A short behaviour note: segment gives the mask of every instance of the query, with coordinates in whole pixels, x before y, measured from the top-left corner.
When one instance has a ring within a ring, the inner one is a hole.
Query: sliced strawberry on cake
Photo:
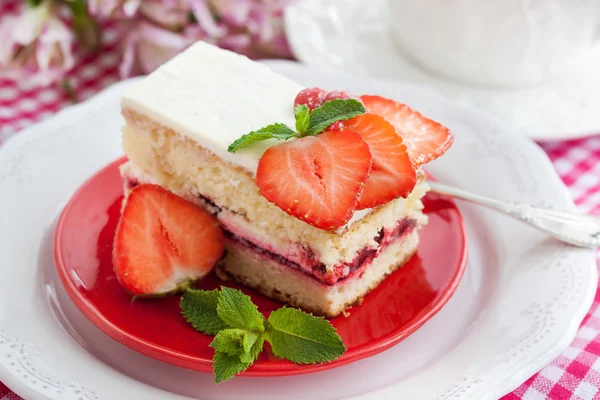
[[[371,155],[368,144],[357,133],[350,131],[329,131],[318,135],[306,137],[274,146],[266,151],[258,164],[256,182],[263,196],[289,214],[318,228],[330,230],[344,226],[352,216],[371,168]]]
[[[405,264],[417,250],[420,230],[427,222],[421,200],[428,189],[421,165],[438,157],[452,145],[452,135],[446,128],[404,105],[378,96],[363,96],[359,99],[347,92],[304,87],[247,58],[200,41],[127,90],[120,105],[126,122],[123,131],[123,147],[130,161],[121,168],[125,182],[155,183],[183,199],[182,208],[189,210],[189,202],[212,211],[222,228],[227,252],[217,266],[232,279],[263,294],[314,313],[334,317],[359,301],[395,270]],[[222,250],[214,219],[190,211],[187,218],[178,218],[178,207],[160,207],[139,197],[133,210],[128,207],[137,197],[135,188],[124,211],[124,221],[117,236],[115,263],[120,280],[132,293],[158,293],[177,289],[181,282],[204,275],[219,260]],[[198,252],[182,258],[182,250],[193,248],[198,241]],[[174,214],[173,221],[157,209]]]
[[[203,209],[183,199],[156,185],[144,184],[132,189],[126,200],[115,236],[113,250],[113,263],[115,273],[120,283],[129,293],[139,296],[160,295],[184,290],[193,282],[203,277],[211,271],[223,255],[224,247],[223,233],[216,218]]]
[[[358,209],[372,208],[400,197],[407,197],[415,187],[417,180],[416,172],[409,158],[406,147],[401,137],[397,135],[393,126],[382,117],[374,114],[364,114],[342,123],[343,129],[357,132],[368,145],[372,156],[372,169],[359,200]]]
[[[408,106],[389,99],[378,96],[365,95],[360,97],[368,112],[382,116],[387,121],[395,128],[397,133],[401,136],[408,150],[409,156],[415,167],[425,164],[436,159],[442,155],[451,147],[454,137],[450,130],[437,122],[425,117],[420,113],[414,110]]]

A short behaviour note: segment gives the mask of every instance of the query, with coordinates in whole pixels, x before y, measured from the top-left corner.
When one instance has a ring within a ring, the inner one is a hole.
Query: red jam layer
[[[299,271],[326,285],[333,285],[340,281],[363,273],[367,266],[371,264],[372,260],[391,244],[397,241],[402,237],[411,233],[416,225],[416,220],[406,218],[399,221],[395,227],[390,229],[381,229],[374,239],[379,245],[375,248],[364,248],[359,251],[351,262],[340,263],[334,267],[333,271],[328,272],[324,264],[319,261],[311,249],[302,248],[302,265],[281,255],[256,245],[251,241],[235,234],[222,225],[226,237],[242,245],[263,257]],[[218,215],[222,209],[209,198],[199,194],[209,212]],[[127,188],[131,190],[140,183],[137,179],[126,177],[125,181]]]
[[[416,225],[416,221],[411,219],[406,218],[399,221],[397,225],[391,229],[381,229],[375,239],[379,245],[376,249],[364,248],[357,253],[354,259],[350,262],[341,263],[335,266],[333,271],[328,273],[324,264],[320,263],[310,266],[303,266],[280,255],[258,246],[246,239],[235,235],[231,232],[224,229],[225,235],[230,239],[244,246],[263,257],[299,271],[322,283],[329,285],[333,285],[340,281],[362,273],[377,255],[402,237],[412,232]]]

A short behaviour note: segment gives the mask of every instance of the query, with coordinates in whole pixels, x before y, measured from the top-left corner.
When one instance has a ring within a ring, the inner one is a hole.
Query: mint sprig
[[[220,295],[220,292],[216,290],[210,291],[188,289],[183,295],[181,299],[180,306],[184,318],[197,330],[209,335],[215,335],[224,329],[229,327],[219,316],[217,312],[217,307]]]
[[[216,384],[230,379],[237,374],[241,373],[249,367],[251,363],[242,362],[238,356],[232,356],[222,352],[215,352],[213,359],[213,373],[215,378],[214,380]]]
[[[245,147],[257,142],[271,139],[286,140],[298,134],[295,131],[281,123],[276,123],[249,133],[242,136],[229,145],[228,150],[230,152],[234,152],[243,147]]]
[[[241,329],[234,328],[230,329],[225,329],[219,332],[218,332],[210,346],[214,348],[216,351],[238,356],[249,353],[252,347],[259,337],[259,333],[248,331]]]
[[[307,106],[303,104],[296,107],[294,111],[295,118],[296,122],[296,129],[298,133],[303,134],[308,129],[310,122],[310,110]]]
[[[320,107],[313,110],[310,114],[310,120],[308,128],[305,133],[305,135],[313,136],[324,131],[331,125],[338,121],[347,120],[367,112],[362,103],[354,99],[335,99],[333,100],[327,101]]]
[[[283,307],[271,313],[267,321],[249,297],[238,290],[221,286],[221,290],[208,291],[189,289],[185,292],[180,303],[182,313],[188,322],[197,330],[215,336],[210,346],[215,349],[213,368],[216,383],[223,382],[244,371],[252,365],[261,353],[265,340],[270,343],[275,356],[302,364],[310,364],[335,360],[345,352],[346,348],[334,328],[326,319],[314,316],[297,309]]]
[[[244,135],[233,142],[228,148],[228,152],[235,152],[242,148],[258,142],[270,139],[283,140],[287,140],[291,138],[301,138],[305,136],[313,136],[319,134],[338,121],[347,120],[359,115],[364,114],[366,111],[362,103],[354,99],[333,99],[325,102],[319,107],[311,111],[306,105],[300,105],[295,108],[294,113],[296,123],[295,125],[296,131],[282,123],[275,123],[268,126]]]
[[[220,318],[230,327],[251,331],[264,332],[264,317],[258,310],[257,306],[251,301],[250,297],[237,290],[222,286],[217,307],[217,312]]]
[[[334,328],[326,319],[308,314],[296,309],[283,307],[271,313],[268,320],[270,326],[268,338],[275,356],[287,359],[295,363],[304,364],[313,364],[317,362],[326,362],[340,357],[346,350],[341,338],[336,333]]]

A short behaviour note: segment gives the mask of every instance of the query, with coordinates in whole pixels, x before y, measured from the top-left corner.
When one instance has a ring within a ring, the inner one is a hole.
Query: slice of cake
[[[374,95],[352,100],[346,93],[304,88],[296,83],[245,57],[199,42],[129,89],[122,98],[122,112],[126,122],[123,131],[123,147],[130,161],[121,167],[127,191],[141,183],[154,183],[216,215],[224,233],[226,253],[218,268],[233,279],[268,296],[315,313],[333,317],[359,301],[388,275],[407,262],[417,249],[419,229],[427,222],[421,199],[428,190],[420,165],[441,155],[453,141],[448,130],[401,104]],[[369,113],[356,111],[364,106]]]

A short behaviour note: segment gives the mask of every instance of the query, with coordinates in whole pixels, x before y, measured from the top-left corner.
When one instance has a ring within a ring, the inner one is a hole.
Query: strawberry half
[[[194,281],[203,277],[210,272],[220,259],[224,250],[224,236],[216,218],[201,208],[177,196],[157,185],[141,185],[134,188],[129,194],[122,212],[114,240],[113,255],[114,271],[120,283],[129,293],[139,296],[159,295],[184,290]]]
[[[415,170],[411,162],[402,139],[396,132],[393,126],[382,117],[374,114],[363,114],[343,122],[343,129],[348,129],[358,133],[368,145],[372,156],[372,168],[359,201],[358,209],[371,208],[388,202],[396,198],[409,196],[417,181]]]
[[[364,95],[360,97],[368,112],[382,116],[387,121],[395,128],[397,133],[401,136],[408,150],[409,156],[416,169],[421,165],[434,160],[444,154],[452,145],[454,138],[449,129],[438,123],[425,117],[418,112],[403,104],[397,102],[393,100],[377,96]]]
[[[328,131],[316,136],[309,136],[271,147],[264,153],[258,165],[256,181],[262,195],[289,214],[318,228],[329,230],[343,226],[351,217],[356,207],[363,187],[371,168],[371,155],[368,146],[358,133],[350,131]]]

